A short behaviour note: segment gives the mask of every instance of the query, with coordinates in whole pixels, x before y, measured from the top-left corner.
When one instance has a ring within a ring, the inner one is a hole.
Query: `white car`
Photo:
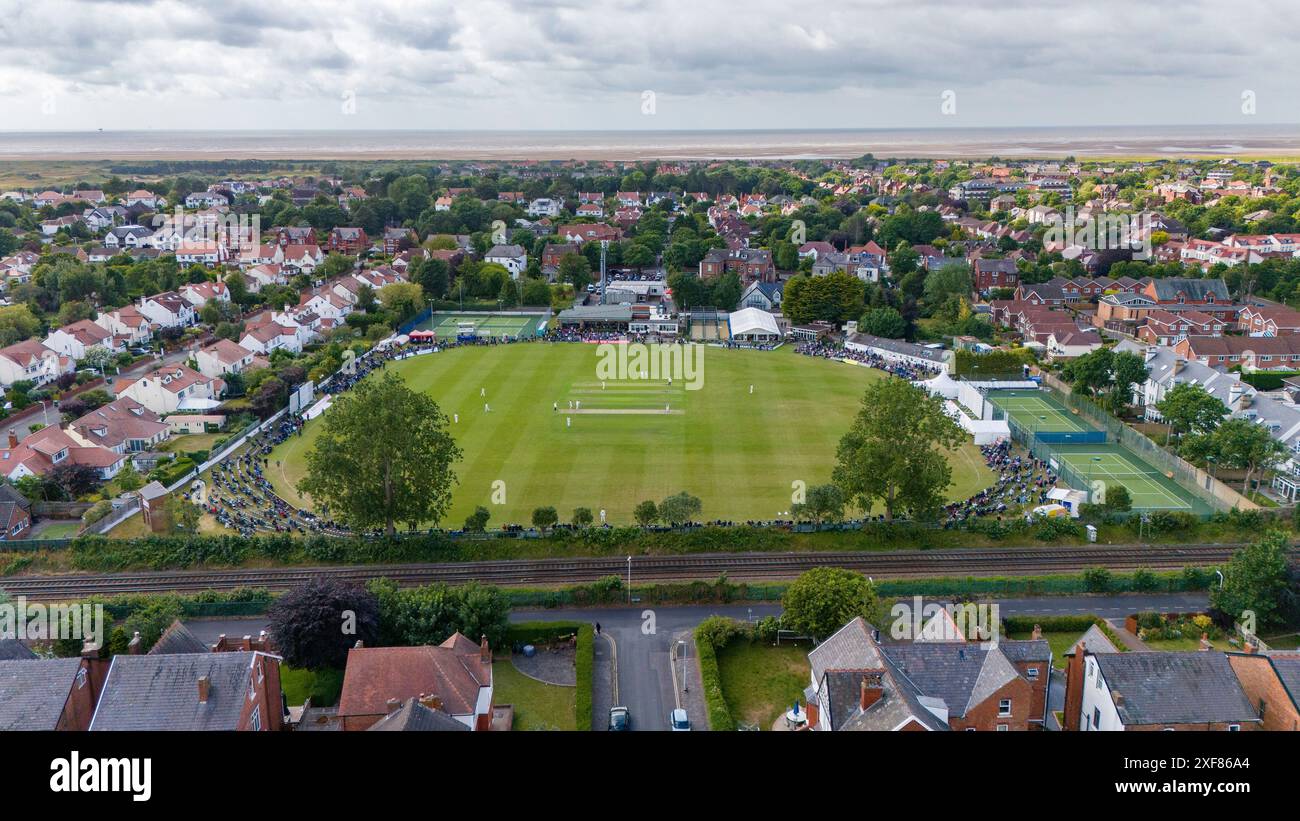
[[[680,731],[691,731],[691,727],[687,712],[683,709],[679,708],[674,710],[670,713],[669,722],[671,730],[675,732]]]

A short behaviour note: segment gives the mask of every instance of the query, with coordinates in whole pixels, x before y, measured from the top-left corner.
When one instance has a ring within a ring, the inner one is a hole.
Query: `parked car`
[[[679,708],[671,711],[669,718],[670,729],[675,732],[682,731],[691,731],[691,726],[687,712],[683,709]]]
[[[624,706],[610,707],[608,731],[629,731],[631,727],[630,711]]]

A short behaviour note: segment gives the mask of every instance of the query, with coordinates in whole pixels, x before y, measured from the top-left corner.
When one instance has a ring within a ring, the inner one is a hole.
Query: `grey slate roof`
[[[998,648],[1011,663],[1027,662],[1047,662],[1051,660],[1051,651],[1049,643],[1044,639],[1034,640],[1008,640],[998,642]]]
[[[42,660],[14,660],[0,661],[0,731],[19,730],[54,730],[73,687],[82,662],[78,657]]]
[[[1204,301],[1207,294],[1213,294],[1215,300],[1225,303],[1230,302],[1228,290],[1223,280],[1219,278],[1206,279],[1176,278],[1155,279],[1154,288],[1157,298],[1162,301],[1176,300],[1180,292],[1184,294],[1189,301]]]
[[[1073,650],[1082,642],[1087,653],[1115,653],[1120,651],[1114,644],[1095,623],[1080,637],[1072,643],[1070,654],[1073,654]]]
[[[882,650],[906,677],[927,695],[942,699],[953,716],[964,716],[972,708],[988,698],[998,689],[1018,677],[1019,673],[1000,651],[967,642],[925,643],[902,642],[882,645]]]
[[[28,660],[37,658],[37,655],[18,640],[16,639],[0,639],[0,660]]]
[[[103,688],[90,730],[188,730],[211,731],[236,729],[246,697],[254,659],[260,653],[252,652],[207,653],[169,655],[115,656]],[[210,680],[210,692],[206,704],[198,701],[198,678],[206,675]]]
[[[175,620],[161,635],[158,640],[148,652],[148,655],[169,655],[192,653],[208,653],[211,649],[196,637],[179,620]]]
[[[1116,707],[1122,722],[1127,725],[1228,722],[1253,722],[1259,720],[1225,655],[1220,652],[1132,652],[1098,654],[1093,657],[1111,693],[1120,693],[1123,702]]]
[[[469,727],[442,711],[427,707],[419,703],[418,699],[411,697],[398,710],[387,715],[368,729],[372,731],[470,731]]]
[[[861,617],[857,617],[825,640],[808,654],[814,681],[820,681],[827,670],[838,669],[877,669],[883,666],[881,654],[877,651],[872,636],[876,629]]]

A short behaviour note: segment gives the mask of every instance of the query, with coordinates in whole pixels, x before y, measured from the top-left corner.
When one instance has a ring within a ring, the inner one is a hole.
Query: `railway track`
[[[1095,566],[1123,572],[1141,568],[1166,570],[1223,563],[1239,545],[1234,544],[1147,546],[1129,545],[1056,548],[1021,548],[878,552],[757,553],[632,556],[632,582],[713,580],[723,575],[734,581],[776,581],[790,579],[816,566],[846,567],[876,578],[1044,575],[1077,572]],[[557,586],[591,582],[606,576],[627,576],[627,557],[590,558],[378,565],[141,572],[75,575],[17,576],[0,580],[0,587],[12,596],[22,595],[32,600],[59,600],[124,593],[191,592],[249,587],[284,590],[315,578],[327,577],[360,582],[386,577],[400,586],[477,581],[502,586]]]

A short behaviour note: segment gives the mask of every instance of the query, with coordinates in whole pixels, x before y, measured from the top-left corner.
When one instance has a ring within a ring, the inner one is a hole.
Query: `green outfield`
[[[485,337],[530,337],[536,335],[539,325],[545,325],[546,317],[540,314],[479,313],[438,312],[432,315],[429,320],[416,326],[420,330],[431,330],[436,333],[439,339],[455,339],[462,325],[473,325],[477,335]]]
[[[791,509],[792,482],[801,481],[809,487],[829,481],[838,441],[848,428],[867,383],[884,376],[871,369],[797,355],[792,351],[705,350],[701,390],[687,390],[681,380],[600,381],[597,345],[532,343],[466,348],[411,358],[388,366],[412,386],[433,396],[448,416],[460,419],[450,427],[465,456],[455,468],[459,481],[445,525],[459,526],[478,504],[490,508],[493,524],[529,522],[533,508],[553,505],[566,521],[577,506],[606,511],[610,523],[631,523],[633,506],[646,499],[659,500],[683,489],[701,498],[706,519],[770,519]],[[268,474],[281,496],[309,507],[294,489],[320,424],[319,419],[271,453]],[[964,498],[994,482],[977,448],[970,443],[952,455],[954,479],[949,498]],[[493,505],[493,482],[505,482],[505,504]]]

